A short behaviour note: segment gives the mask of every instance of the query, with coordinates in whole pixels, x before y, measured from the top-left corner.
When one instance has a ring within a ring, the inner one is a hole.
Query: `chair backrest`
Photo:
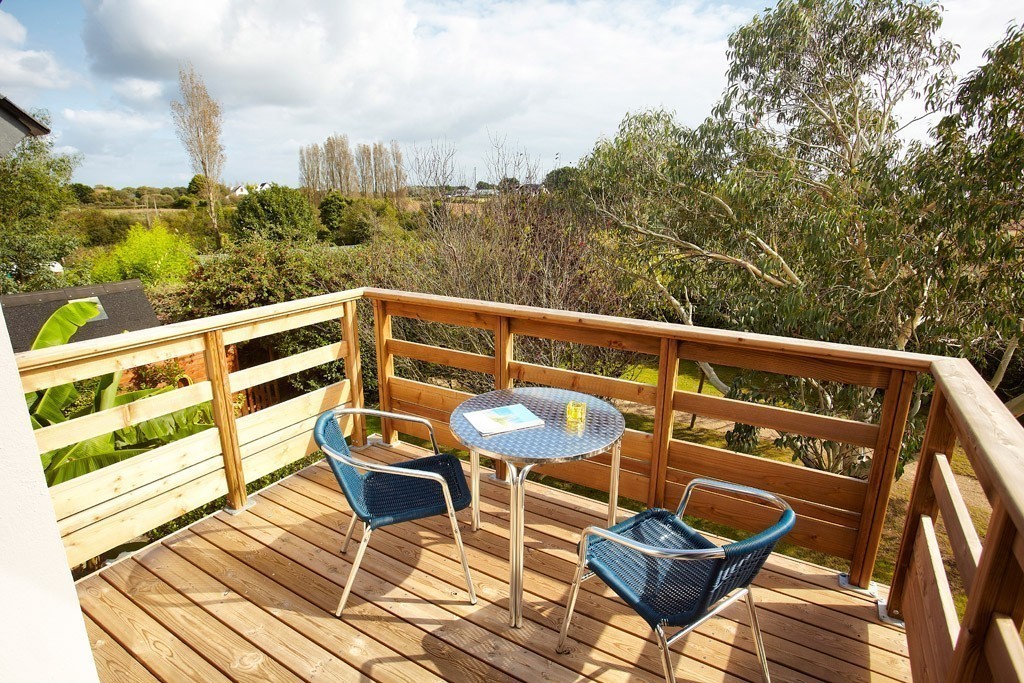
[[[352,455],[340,426],[333,411],[329,410],[319,416],[314,428],[315,441],[322,451],[352,509],[360,519],[368,520],[370,516],[365,500],[365,473],[361,473],[354,467],[343,461]]]
[[[774,525],[763,531],[746,539],[723,546],[726,558],[720,562],[715,574],[711,579],[707,605],[712,605],[735,589],[748,586],[753,581],[777,543],[783,537],[793,528],[795,521],[795,513],[790,509],[786,509]]]

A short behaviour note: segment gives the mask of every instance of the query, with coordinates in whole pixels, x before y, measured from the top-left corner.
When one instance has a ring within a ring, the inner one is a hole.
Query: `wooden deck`
[[[259,493],[254,506],[239,515],[216,514],[78,583],[78,590],[101,681],[376,680],[661,680],[660,658],[649,627],[596,579],[583,584],[571,633],[571,655],[554,653],[581,527],[602,523],[607,510],[599,503],[536,485],[530,487],[527,499],[524,628],[512,630],[507,624],[508,489],[487,479],[482,488],[482,529],[469,531],[469,510],[459,514],[480,602],[469,606],[460,563],[445,518],[383,528],[374,535],[342,621],[333,616],[354,552],[339,554],[350,511],[329,470],[321,462]],[[755,585],[771,672],[776,681],[910,681],[906,639],[902,631],[879,622],[873,601],[838,589],[834,571],[776,555],[769,561]],[[743,605],[735,605],[673,647],[679,680],[720,681],[761,680]],[[362,457],[388,461],[420,453],[412,446],[363,448]]]

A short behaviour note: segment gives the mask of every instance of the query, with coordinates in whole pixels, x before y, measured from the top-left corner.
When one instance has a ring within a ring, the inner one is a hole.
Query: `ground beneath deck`
[[[537,485],[530,486],[526,506],[524,628],[512,629],[507,624],[508,489],[486,477],[482,489],[482,527],[476,534],[469,529],[469,509],[459,513],[479,602],[469,606],[462,571],[447,521],[443,517],[382,528],[373,536],[342,621],[333,616],[354,552],[338,554],[349,518],[348,506],[326,464],[313,465],[258,494],[252,507],[240,515],[216,514],[78,583],[78,591],[101,681],[334,680],[565,680],[661,680],[660,658],[649,627],[596,578],[583,584],[570,634],[572,653],[560,656],[554,651],[575,562],[579,530],[590,524],[603,524],[607,508],[594,501]],[[774,554],[755,583],[760,619],[773,677],[778,681],[909,681],[910,675],[904,632],[879,622],[873,601],[838,589],[834,571]],[[679,681],[761,680],[744,605],[734,605],[672,647]],[[362,450],[360,457],[388,462],[424,453],[404,444],[389,449],[375,444]]]

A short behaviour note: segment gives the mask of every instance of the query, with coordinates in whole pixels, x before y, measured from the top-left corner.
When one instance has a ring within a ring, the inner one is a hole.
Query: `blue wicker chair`
[[[432,425],[427,419],[367,409],[334,409],[320,415],[314,429],[315,440],[325,456],[353,512],[341,553],[346,554],[357,519],[363,522],[363,535],[336,612],[339,618],[351,591],[355,576],[362,560],[373,530],[388,525],[443,514],[449,517],[455,541],[460,552],[471,604],[477,601],[466,554],[462,541],[455,513],[471,505],[471,494],[460,462],[454,455],[439,453]],[[426,424],[429,430],[434,455],[392,465],[361,461],[352,456],[338,421],[339,416],[365,414]]]
[[[796,517],[786,502],[774,494],[743,486],[707,479],[693,479],[687,487],[675,515],[664,509],[652,508],[610,528],[588,527],[581,536],[577,571],[571,588],[558,645],[559,653],[568,653],[565,643],[580,583],[596,574],[650,625],[657,636],[665,677],[670,683],[675,680],[669,647],[676,641],[736,601],[746,598],[755,645],[765,682],[770,678],[750,585],[778,541],[792,529]],[[745,540],[721,546],[714,545],[682,521],[682,515],[692,492],[697,488],[717,490],[756,498],[777,505],[782,511],[779,521],[764,531]],[[682,629],[670,637],[666,635],[666,627]]]

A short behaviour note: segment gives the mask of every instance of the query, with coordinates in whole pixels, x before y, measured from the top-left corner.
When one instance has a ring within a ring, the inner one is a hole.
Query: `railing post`
[[[247,495],[236,424],[229,383],[227,362],[222,331],[218,329],[204,333],[204,358],[207,377],[211,384],[213,420],[217,428],[222,452],[227,488],[228,509],[236,511],[244,509],[247,505]]]
[[[887,605],[887,612],[893,616],[902,616],[902,601],[912,556],[922,516],[927,516],[934,519],[939,509],[931,483],[931,473],[936,453],[950,454],[956,442],[955,433],[947,415],[947,400],[940,388],[936,387],[933,393],[926,429],[918,461],[916,474],[890,588]]]
[[[345,357],[345,369],[346,375],[350,382],[351,403],[353,408],[362,408],[364,404],[363,384],[362,377],[357,301],[348,301],[343,304],[344,316],[342,322],[342,334],[347,346],[347,351]],[[352,445],[360,446],[366,444],[365,417],[360,415],[353,415]]]
[[[992,620],[999,613],[1011,618],[1018,633],[1024,620],[1024,571],[1013,549],[1018,532],[1001,499],[997,499],[994,503],[991,517],[975,579],[969,592],[966,609],[952,660],[950,682],[992,680],[983,652],[986,638],[989,633]]]
[[[513,385],[509,364],[514,359],[514,336],[510,331],[510,318],[499,315],[494,333],[495,378],[495,389],[511,389]],[[500,461],[493,462],[495,470],[495,477],[499,479],[505,479],[506,473],[505,463]]]
[[[888,503],[897,465],[916,380],[916,373],[902,370],[893,370],[884,394],[878,439],[873,453],[866,494],[854,549],[849,578],[851,584],[865,588],[869,587],[877,554]]]
[[[392,405],[390,391],[390,381],[394,374],[394,358],[388,347],[388,341],[393,337],[392,322],[392,316],[388,313],[386,302],[381,300],[373,300],[374,311],[376,347],[378,367],[378,384],[379,406],[382,411],[392,411]],[[381,419],[381,436],[385,444],[397,444],[398,436],[392,420],[388,419]]]
[[[679,341],[662,337],[660,351],[654,426],[653,431],[654,440],[652,452],[651,471],[647,503],[648,507],[664,507],[668,459],[668,450],[673,431],[674,419],[673,401],[679,369],[678,352]]]

